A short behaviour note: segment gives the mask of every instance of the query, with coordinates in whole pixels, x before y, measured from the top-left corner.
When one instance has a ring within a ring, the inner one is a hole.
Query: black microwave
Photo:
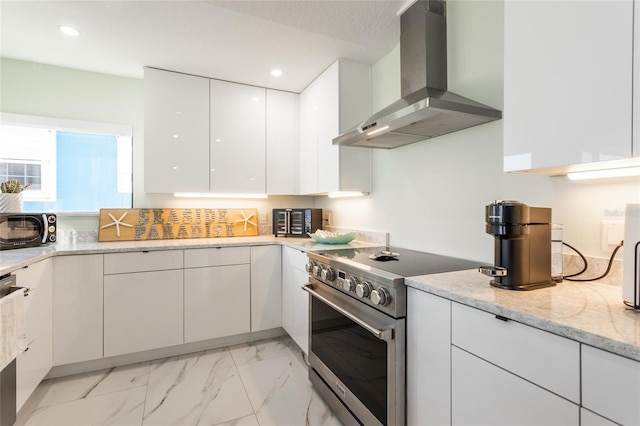
[[[273,228],[275,236],[292,236],[305,237],[319,229],[322,229],[322,209],[302,208],[288,208],[284,209],[273,209]]]
[[[0,250],[21,248],[38,246],[56,241],[57,229],[57,215],[49,213],[0,213]]]

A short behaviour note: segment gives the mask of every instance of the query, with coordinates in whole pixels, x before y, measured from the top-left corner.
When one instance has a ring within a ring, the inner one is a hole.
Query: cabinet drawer
[[[640,425],[640,362],[619,356],[590,346],[582,345],[582,405],[586,408],[607,418],[624,425]]]
[[[452,366],[451,390],[452,400],[452,413],[451,424],[456,426],[465,425],[475,426],[484,425],[553,426],[577,426],[579,422],[579,406],[562,398],[464,351],[453,346],[451,354]]]
[[[580,350],[577,342],[509,320],[498,319],[495,315],[453,302],[452,309],[452,344],[453,344],[534,383],[579,404],[580,370]]]
[[[180,269],[183,268],[183,250],[166,250],[164,251],[153,251],[112,253],[104,255],[104,272],[106,275],[132,272],[145,272],[150,271]]]
[[[239,264],[246,264],[250,263],[250,247],[244,246],[242,247],[222,247],[198,249],[193,249],[185,250],[185,268],[220,266]]]

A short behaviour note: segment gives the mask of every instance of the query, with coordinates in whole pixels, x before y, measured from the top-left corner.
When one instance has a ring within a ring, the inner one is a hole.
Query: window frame
[[[116,136],[120,141],[120,138],[129,138],[131,141],[132,154],[131,163],[131,178],[133,181],[133,127],[129,125],[113,123],[108,123],[49,117],[36,116],[19,114],[0,112],[0,123],[4,125],[12,125],[37,128],[53,129],[56,131],[64,131],[82,133],[103,134]],[[59,216],[86,216],[99,215],[99,212],[93,211],[80,211],[74,212],[62,211],[60,212],[54,212]],[[133,182],[131,182],[132,196],[133,198]]]

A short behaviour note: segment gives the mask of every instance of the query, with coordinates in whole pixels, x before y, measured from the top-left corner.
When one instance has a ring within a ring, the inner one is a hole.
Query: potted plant
[[[32,184],[29,184],[22,186],[21,182],[17,180],[10,180],[0,183],[0,212],[22,212],[23,196],[22,191],[28,188]]]

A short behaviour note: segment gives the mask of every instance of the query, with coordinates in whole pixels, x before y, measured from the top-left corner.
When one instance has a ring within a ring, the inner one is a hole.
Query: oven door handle
[[[385,330],[381,330],[371,325],[350,313],[346,310],[318,293],[314,290],[311,283],[309,283],[301,287],[306,291],[321,301],[356,323],[368,331],[380,340],[387,341],[393,340],[393,330],[389,329]]]

